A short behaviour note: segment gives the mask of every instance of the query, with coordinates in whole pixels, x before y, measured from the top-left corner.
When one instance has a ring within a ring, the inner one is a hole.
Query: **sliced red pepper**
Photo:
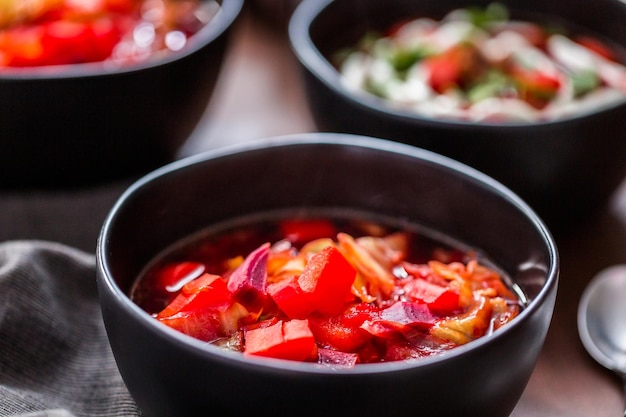
[[[298,276],[292,276],[268,286],[268,292],[280,310],[290,318],[304,318],[313,312],[315,309],[313,294],[305,291],[301,288],[298,282]]]
[[[356,271],[337,248],[333,246],[328,246],[320,252],[312,256],[308,262],[298,280],[298,284],[303,291],[312,293],[315,310],[323,314],[330,315],[335,315],[339,314],[345,310],[345,304],[351,294],[351,288],[356,276]]]
[[[281,222],[280,226],[282,235],[288,240],[294,244],[303,244],[321,238],[331,238],[335,236],[337,232],[332,222],[325,220],[305,219],[307,220],[286,220]]]
[[[199,278],[185,285],[180,294],[157,315],[157,319],[168,317],[180,313],[199,312],[229,305],[232,303],[232,294],[228,290],[225,283],[220,276],[209,274],[204,274]]]
[[[157,319],[165,324],[190,336],[206,341],[211,341],[222,336],[226,336],[224,325],[225,319],[231,322],[237,318],[225,317],[233,305],[232,296],[221,277],[214,275],[206,274],[196,280],[186,284],[181,292],[167,307],[157,314]],[[238,313],[234,310],[233,315]]]
[[[426,304],[432,312],[443,315],[450,314],[459,311],[459,292],[451,288],[435,284],[421,278],[415,278],[409,282],[404,286],[405,294],[411,300]]]
[[[297,320],[279,321],[271,325],[246,331],[245,336],[245,341],[244,354],[299,361],[309,361],[317,358],[317,348],[314,337],[309,328],[307,320]]]
[[[367,304],[359,304],[348,309],[340,316],[327,317],[313,316],[309,319],[309,325],[317,341],[323,346],[330,346],[340,351],[347,352],[355,352],[362,348],[373,336],[362,328],[363,323],[378,318],[379,309],[373,305]]]

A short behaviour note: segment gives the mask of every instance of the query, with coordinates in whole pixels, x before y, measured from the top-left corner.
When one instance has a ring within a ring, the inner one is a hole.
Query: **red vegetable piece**
[[[363,323],[362,328],[375,336],[385,338],[394,338],[399,334],[409,337],[417,330],[426,330],[433,326],[437,319],[430,311],[426,305],[412,302],[396,302],[395,304],[381,311],[379,318]]]
[[[137,9],[138,2],[134,0],[105,0],[106,8],[110,11],[116,12],[122,14],[126,14],[131,12]]]
[[[226,287],[225,283],[220,277],[215,275],[206,274],[191,283],[185,285],[182,292],[163,310],[157,315],[157,319],[161,322],[188,335],[204,341],[211,341],[225,335],[222,320],[232,304],[232,296]]]
[[[291,242],[295,244],[299,244],[306,243],[319,238],[331,238],[335,236],[337,232],[335,227],[330,221],[321,219],[322,220],[308,219],[306,220],[286,220],[282,221],[280,226],[282,235]]]
[[[157,315],[158,319],[171,316],[183,312],[195,312],[227,306],[232,303],[232,295],[228,290],[224,281],[218,275],[204,274],[203,276],[185,285],[181,293]]]
[[[443,93],[449,89],[460,85],[463,73],[464,59],[464,53],[463,49],[460,45],[459,47],[453,47],[443,53],[429,57],[424,60],[424,65],[429,71],[429,76],[428,81],[433,90],[439,93]]]
[[[359,356],[355,353],[350,353],[342,352],[330,349],[320,348],[318,351],[318,362],[321,364],[328,365],[334,368],[337,367],[344,367],[351,368],[355,366],[359,361]]]
[[[530,104],[537,108],[541,108],[546,105],[548,101],[556,95],[561,84],[559,80],[547,74],[536,70],[532,70],[520,67],[514,67],[511,71],[511,75],[518,85],[521,97]]]
[[[93,38],[90,34],[88,24],[75,21],[62,20],[58,20],[47,23],[45,27],[44,35],[42,39],[42,46],[45,52],[46,58],[46,65],[72,64],[77,63],[88,62],[90,53],[92,52],[91,45]]]
[[[111,18],[100,18],[92,23],[90,27],[90,34],[93,40],[92,43],[92,51],[87,56],[88,63],[89,62],[103,61],[112,56],[115,46],[122,40],[122,34],[121,23]]]
[[[612,61],[616,61],[615,53],[610,47],[603,42],[595,38],[588,36],[582,36],[582,35],[575,38],[574,41],[588,49],[604,58]]]
[[[298,276],[293,276],[268,286],[268,292],[280,310],[290,318],[304,318],[313,312],[315,308],[313,301],[313,297],[312,293],[303,291],[298,282]]]
[[[394,322],[397,323],[415,328],[420,328],[424,329],[432,327],[436,320],[428,308],[421,304],[410,302],[398,302],[381,311],[380,318],[384,321]]]
[[[412,300],[426,304],[432,311],[438,314],[451,314],[459,309],[459,293],[453,289],[432,283],[422,278],[416,278],[407,284],[404,288],[406,295]]]
[[[44,51],[41,42],[44,32],[42,28],[38,26],[27,27],[19,27],[0,33],[0,50],[2,50],[3,55],[2,59],[4,64],[8,66],[21,67],[43,65],[44,61]]]
[[[234,294],[242,292],[252,292],[261,295],[266,295],[267,279],[267,263],[270,247],[270,243],[265,243],[249,254],[241,265],[230,275],[228,283],[228,289]]]
[[[185,284],[201,276],[205,271],[204,265],[200,263],[188,261],[167,264],[157,272],[156,284],[159,290],[165,290],[168,292],[177,292],[181,290]]]
[[[314,316],[309,319],[309,325],[317,341],[324,346],[331,346],[339,351],[348,352],[356,352],[368,342],[372,338],[371,334],[361,328],[364,322],[378,318],[378,314],[379,310],[374,306],[367,304],[360,304],[350,308],[343,314],[339,316],[325,317]]]
[[[244,354],[299,361],[307,361],[317,358],[317,348],[314,337],[309,328],[307,320],[297,320],[279,321],[269,326],[248,330],[245,334],[245,343]]]
[[[315,310],[323,314],[330,315],[336,315],[341,313],[345,308],[345,303],[351,293],[351,288],[356,276],[356,271],[336,247],[330,246],[311,257],[299,278],[298,283],[303,290],[313,294]]]

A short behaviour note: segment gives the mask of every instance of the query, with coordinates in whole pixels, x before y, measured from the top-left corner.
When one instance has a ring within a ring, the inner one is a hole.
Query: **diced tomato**
[[[315,310],[323,314],[330,315],[335,315],[341,313],[345,308],[345,304],[351,294],[351,288],[356,276],[356,271],[337,248],[333,246],[329,246],[320,252],[311,257],[304,269],[298,280],[300,287],[306,292],[312,293],[314,300]]]
[[[307,320],[278,321],[271,325],[250,330],[245,333],[245,339],[244,354],[261,356],[298,361],[309,361],[317,358],[317,348],[314,337],[309,328]]]
[[[439,54],[428,57],[424,59],[423,63],[428,71],[428,81],[431,87],[437,92],[441,94],[454,87],[462,87],[464,80],[465,72],[475,71],[478,66],[477,56],[478,58],[477,50],[469,45],[462,44],[458,44]]]
[[[573,40],[577,43],[581,45],[604,58],[613,61],[617,60],[616,59],[614,51],[607,45],[603,42],[596,38],[588,36],[578,36]]]
[[[461,72],[461,68],[458,62],[456,62],[448,55],[441,55],[424,59],[424,65],[429,69],[429,76],[428,81],[430,86],[438,93],[443,93],[454,86],[458,86],[460,82]]]
[[[331,238],[335,236],[337,232],[333,224],[327,220],[288,220],[282,221],[280,226],[282,235],[291,242],[295,244],[300,244],[309,242],[321,238]]]
[[[459,307],[459,292],[450,288],[435,284],[421,278],[416,278],[406,283],[408,284],[404,287],[405,293],[411,300],[426,304],[430,310],[438,314],[451,314],[458,311]]]
[[[562,83],[558,79],[539,71],[520,67],[516,67],[511,69],[511,75],[517,84],[520,93],[520,97],[536,108],[542,108],[556,95]]]

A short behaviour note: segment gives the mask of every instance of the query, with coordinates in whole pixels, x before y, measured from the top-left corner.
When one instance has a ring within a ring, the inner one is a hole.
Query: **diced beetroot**
[[[251,310],[258,310],[263,307],[267,293],[267,263],[270,247],[270,243],[265,243],[249,254],[240,266],[232,272],[228,279],[228,290],[236,296],[237,300]]]
[[[426,329],[432,327],[437,319],[425,305],[412,302],[398,302],[380,312],[380,319],[386,321],[390,321],[416,328]]]
[[[385,338],[396,338],[397,335],[411,336],[417,330],[426,330],[433,326],[437,319],[431,312],[426,305],[412,302],[396,302],[396,303],[380,312],[379,318],[364,322],[362,328],[375,336]]]
[[[323,314],[330,315],[336,315],[341,313],[345,308],[346,300],[350,297],[352,285],[356,277],[356,271],[336,247],[330,246],[311,257],[304,269],[298,280],[298,284],[303,291],[312,293],[314,298],[315,310]]]
[[[400,342],[396,341],[388,341],[386,345],[384,357],[386,361],[394,361],[414,359],[420,358],[428,355],[415,346],[412,346],[409,342],[403,341]]]

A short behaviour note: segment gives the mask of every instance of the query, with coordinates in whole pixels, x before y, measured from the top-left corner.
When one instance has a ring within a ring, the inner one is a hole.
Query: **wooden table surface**
[[[545,346],[527,388],[513,413],[512,417],[606,417],[623,415],[623,395],[620,381],[593,361],[584,350],[577,333],[576,320],[578,301],[582,292],[592,276],[607,266],[626,261],[626,187],[622,187],[602,211],[589,220],[575,225],[555,236],[561,257],[561,277],[555,313]],[[307,107],[295,57],[291,52],[284,27],[271,26],[248,9],[238,22],[218,87],[204,118],[193,135],[180,151],[181,157],[205,150],[264,137],[314,131],[315,127]],[[37,238],[53,240],[94,252],[97,235],[105,215],[128,183],[123,182],[84,190],[63,192],[5,193],[0,196],[0,240]],[[69,226],[79,221],[82,227]]]

